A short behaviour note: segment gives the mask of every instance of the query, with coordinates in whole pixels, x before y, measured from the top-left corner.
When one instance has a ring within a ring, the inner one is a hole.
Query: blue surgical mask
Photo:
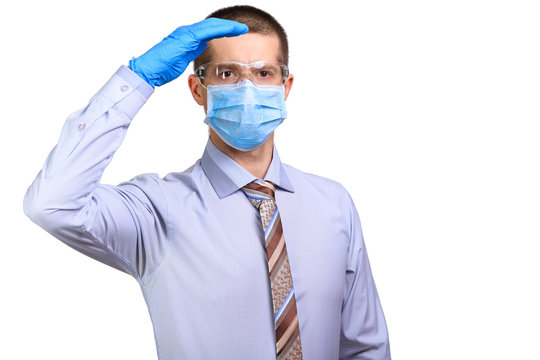
[[[216,132],[225,143],[241,151],[249,151],[257,148],[262,145],[276,128],[286,117],[284,86],[266,85],[255,85],[248,79],[237,84],[217,85],[209,85],[207,89],[207,114],[204,122]]]

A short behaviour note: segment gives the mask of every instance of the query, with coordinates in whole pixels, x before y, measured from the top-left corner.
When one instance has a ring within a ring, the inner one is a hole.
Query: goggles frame
[[[250,68],[259,69],[263,68],[265,64],[271,64],[277,66],[281,68],[281,76],[282,80],[280,85],[283,85],[290,74],[288,66],[284,64],[276,62],[270,62],[262,60],[258,60],[250,63],[243,63],[238,61],[230,60],[225,60],[221,61],[214,61],[206,63],[201,65],[194,71],[194,75],[199,79],[199,83],[206,89],[208,87],[202,83],[205,78],[205,73],[211,65],[223,63],[224,64],[232,64],[239,65],[245,68],[246,67]],[[235,84],[240,82],[242,78],[243,73],[242,73]],[[257,84],[255,80],[254,82],[255,86],[264,84]]]

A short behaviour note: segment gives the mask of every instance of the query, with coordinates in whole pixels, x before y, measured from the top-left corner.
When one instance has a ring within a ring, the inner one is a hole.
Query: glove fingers
[[[250,30],[247,25],[234,21],[215,18],[209,18],[189,26],[191,33],[196,36],[198,41],[210,41],[210,40],[222,37],[231,37],[241,35],[246,33]]]

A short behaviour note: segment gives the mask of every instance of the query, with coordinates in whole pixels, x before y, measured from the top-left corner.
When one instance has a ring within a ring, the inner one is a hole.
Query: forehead
[[[280,44],[278,36],[274,34],[266,35],[255,33],[249,33],[235,37],[214,39],[208,43],[211,48],[211,61],[233,60],[245,63],[250,63],[259,60],[273,61],[275,62],[279,61],[280,55]]]

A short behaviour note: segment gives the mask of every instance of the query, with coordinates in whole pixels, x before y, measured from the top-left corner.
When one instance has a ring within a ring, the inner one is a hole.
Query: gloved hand
[[[208,41],[216,38],[237,36],[248,32],[249,29],[247,25],[234,21],[215,18],[209,18],[192,25],[178,27],[175,31],[138,58],[132,58],[129,63],[130,68],[153,87],[162,85],[175,79],[182,74],[192,60],[198,57],[205,49]]]

